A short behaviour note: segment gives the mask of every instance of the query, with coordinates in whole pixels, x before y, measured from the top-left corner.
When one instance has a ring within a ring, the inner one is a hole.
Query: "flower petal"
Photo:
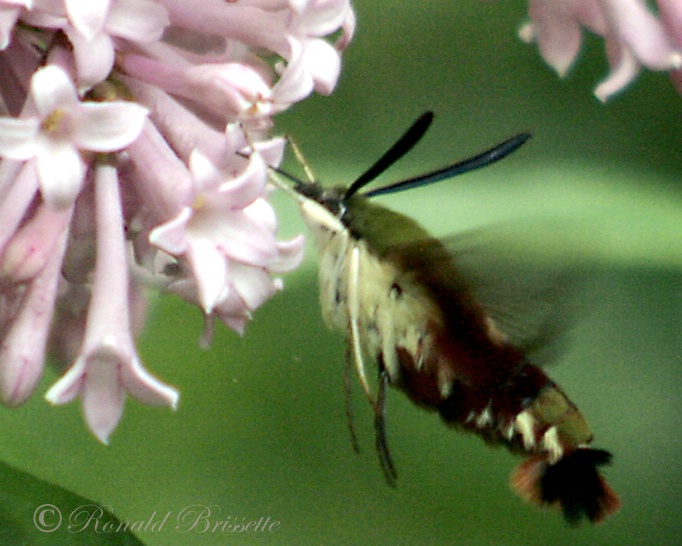
[[[122,416],[125,398],[125,391],[119,379],[120,354],[113,348],[102,347],[97,351],[89,355],[87,359],[87,372],[84,376],[84,381],[81,395],[83,415],[89,427],[101,442],[106,444],[111,433],[117,426]]]
[[[94,36],[102,31],[106,19],[109,11],[111,0],[64,0],[67,13],[69,20],[75,29],[87,40],[91,40]]]
[[[18,19],[20,12],[19,7],[5,5],[0,7],[0,51],[5,49],[9,46],[15,25]]]
[[[219,224],[214,223],[214,233],[213,238],[216,242],[216,246],[228,257],[250,265],[265,266],[276,257],[277,252],[274,234],[260,222],[255,222],[243,211],[235,211],[230,216],[230,222],[226,221]]]
[[[54,65],[48,65],[35,72],[31,80],[31,95],[38,111],[43,117],[49,115],[59,109],[67,108],[78,103],[79,101],[74,84],[67,74],[60,68]]]
[[[189,163],[189,168],[194,180],[196,184],[196,192],[200,193],[204,190],[218,185],[221,178],[219,169],[199,150],[195,148],[190,154]]]
[[[277,230],[277,220],[274,209],[270,203],[263,198],[256,200],[247,207],[243,209],[244,213],[254,222],[262,225],[270,232],[274,234]]]
[[[289,62],[282,68],[283,64],[277,67],[281,73],[281,77],[273,89],[273,101],[279,105],[282,109],[286,108],[290,105],[305,98],[313,91],[314,83],[313,78],[304,65],[303,52],[303,47],[301,43],[293,39],[289,39],[290,55]]]
[[[43,145],[40,150],[37,157],[37,168],[42,196],[52,207],[61,208],[71,205],[80,191],[85,174],[85,165],[79,153],[71,143],[58,140],[52,140],[44,139]]]
[[[66,29],[65,31],[73,47],[79,84],[80,89],[88,89],[106,78],[110,73],[113,67],[115,54],[113,40],[108,34],[103,33],[99,33],[88,39],[73,30]]]
[[[267,181],[267,167],[262,157],[258,154],[251,154],[247,169],[233,180],[223,182],[220,186],[218,194],[219,199],[225,204],[229,203],[232,208],[243,208],[252,203],[260,197],[265,189]]]
[[[259,155],[265,160],[266,164],[272,167],[277,167],[280,165],[283,158],[284,152],[287,142],[286,138],[278,137],[273,138],[273,139],[263,142],[255,144],[254,146]]]
[[[312,76],[315,83],[315,90],[320,93],[327,95],[331,93],[337,82],[340,72],[340,59],[338,51],[328,43],[321,39],[306,40],[303,44],[303,61],[306,68]]]
[[[148,113],[147,109],[135,103],[112,102],[108,103],[83,103],[69,113],[73,124],[73,139],[79,148],[100,152],[108,152],[120,150],[134,141],[140,134]]]
[[[301,263],[304,257],[305,239],[304,235],[299,235],[288,241],[281,241],[277,243],[279,254],[276,260],[275,260],[268,265],[268,271],[272,273],[281,273],[290,271],[298,267]]]
[[[22,160],[28,159],[36,155],[37,151],[37,147],[36,138],[38,134],[40,126],[40,122],[37,118],[19,119],[3,117],[0,120],[0,156],[11,159]]]
[[[210,239],[198,238],[193,238],[186,254],[194,272],[194,276],[197,281],[197,286],[200,305],[206,314],[210,314],[217,303],[224,295],[227,288],[227,261],[223,253],[219,251]]]
[[[235,263],[232,267],[230,273],[232,284],[242,300],[243,300],[248,310],[253,311],[261,305],[276,293],[278,289],[277,285],[269,274],[262,269]]]
[[[149,0],[118,0],[112,5],[106,25],[107,31],[112,34],[132,41],[147,42],[155,41],[160,39],[166,26],[169,25],[168,13],[164,6]]]
[[[574,8],[572,4],[565,4],[558,2],[543,2],[531,2],[529,13],[533,21],[530,27],[524,27],[522,37],[530,38],[532,36],[537,41],[540,52],[544,60],[557,71],[560,77],[565,76],[576,57],[580,49],[582,41],[582,31],[579,23],[572,12]]]
[[[189,207],[184,207],[178,216],[162,225],[158,226],[151,231],[148,238],[150,243],[171,255],[178,256],[185,253],[188,245],[186,231],[188,223],[192,216],[192,209]]]
[[[121,375],[124,386],[131,395],[139,401],[145,404],[156,406],[167,406],[175,410],[179,397],[178,391],[174,388],[165,384],[148,372],[141,364],[139,359],[135,358],[121,369]]]
[[[610,97],[627,86],[638,74],[640,69],[639,64],[632,53],[628,49],[619,47],[619,43],[612,46],[616,51],[612,53],[609,50],[609,58],[611,66],[611,71],[608,77],[597,86],[594,92],[595,96],[604,103]]]
[[[45,395],[45,399],[50,403],[54,405],[62,405],[71,402],[79,394],[84,380],[85,364],[85,358],[79,358],[58,381],[52,385]]]
[[[348,0],[302,0],[291,0],[289,2],[293,9],[299,13],[298,29],[309,36],[321,36],[333,33],[337,30],[346,22],[348,13],[350,6]]]
[[[647,67],[656,70],[668,70],[672,68],[679,68],[682,64],[682,54],[676,50],[663,26],[656,16],[649,10],[646,4],[640,0],[602,0],[605,9],[617,27],[617,33],[619,37],[630,49],[636,58]]]
[[[239,324],[245,325],[251,317],[250,313],[239,293],[235,290],[229,290],[216,307],[215,306],[214,312],[221,320],[225,321],[225,317],[230,317],[239,319],[236,322],[231,320],[228,326],[234,329],[241,334],[244,329],[234,328],[234,325]]]

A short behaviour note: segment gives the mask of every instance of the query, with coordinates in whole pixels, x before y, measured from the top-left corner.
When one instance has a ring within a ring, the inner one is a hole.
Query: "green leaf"
[[[144,544],[129,530],[135,522],[121,521],[103,506],[85,498],[4,464],[0,464],[0,481],[4,485],[0,491],[0,543],[4,544],[37,546],[58,544],[65,545],[140,545]],[[146,522],[137,522],[138,526]]]

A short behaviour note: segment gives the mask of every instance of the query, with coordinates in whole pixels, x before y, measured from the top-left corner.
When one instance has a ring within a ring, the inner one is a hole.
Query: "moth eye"
[[[397,298],[401,297],[403,290],[401,286],[397,283],[393,283],[390,289],[390,296]]]

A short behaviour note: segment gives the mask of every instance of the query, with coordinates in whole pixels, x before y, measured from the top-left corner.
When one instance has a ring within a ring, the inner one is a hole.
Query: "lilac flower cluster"
[[[604,39],[610,69],[609,76],[595,88],[595,96],[604,101],[627,86],[638,74],[641,67],[659,71],[669,71],[671,79],[678,92],[682,95],[682,0],[656,0],[657,15],[650,10],[645,0],[529,0],[529,21],[520,30],[520,37],[528,42],[536,41],[543,59],[563,77],[574,62],[581,46],[583,27]]]
[[[0,396],[5,405],[18,406],[30,396],[41,376],[46,352],[71,365],[45,395],[52,404],[65,404],[80,395],[86,424],[105,443],[121,418],[126,393],[147,404],[175,407],[179,393],[144,370],[133,341],[145,321],[145,286],[165,288],[202,308],[210,328],[214,316],[241,334],[253,310],[281,288],[281,281],[272,276],[296,267],[302,258],[303,238],[278,242],[276,217],[267,200],[268,167],[279,165],[285,141],[268,137],[272,116],[315,91],[331,93],[340,71],[340,54],[352,37],[355,19],[348,0],[0,0],[0,265]]]

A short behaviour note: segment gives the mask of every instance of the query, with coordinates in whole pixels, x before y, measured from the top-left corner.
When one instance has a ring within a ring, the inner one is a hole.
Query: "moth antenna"
[[[347,344],[345,354],[344,379],[345,410],[350,436],[352,448],[356,453],[360,453],[359,443],[356,432],[352,396],[352,387],[353,383],[352,374],[353,363],[352,360],[352,354],[349,346]]]
[[[386,431],[386,396],[388,384],[388,374],[382,364],[379,371],[379,375],[377,401],[374,406],[375,416],[375,422],[376,447],[379,457],[381,467],[388,485],[396,488],[397,474],[390,452],[388,445]]]
[[[395,143],[368,169],[355,180],[345,192],[345,199],[349,198],[362,188],[373,180],[401,158],[419,141],[428,129],[433,120],[434,116],[432,112],[426,112],[421,115]]]
[[[429,173],[387,185],[364,193],[364,197],[371,197],[398,192],[430,184],[466,173],[492,164],[504,158],[519,148],[531,137],[530,133],[521,133],[508,139],[485,151],[464,160]]]
[[[360,276],[360,250],[356,245],[351,252],[349,260],[348,283],[348,314],[350,326],[350,345],[352,349],[353,358],[360,383],[368,399],[372,405],[377,404],[370,391],[362,349],[360,329],[360,304],[359,300]]]
[[[302,181],[286,172],[272,166],[268,166],[269,176],[269,180],[275,187],[283,191],[300,204],[305,202],[306,198],[293,187],[282,180],[281,176],[288,178],[298,185],[303,183]]]

